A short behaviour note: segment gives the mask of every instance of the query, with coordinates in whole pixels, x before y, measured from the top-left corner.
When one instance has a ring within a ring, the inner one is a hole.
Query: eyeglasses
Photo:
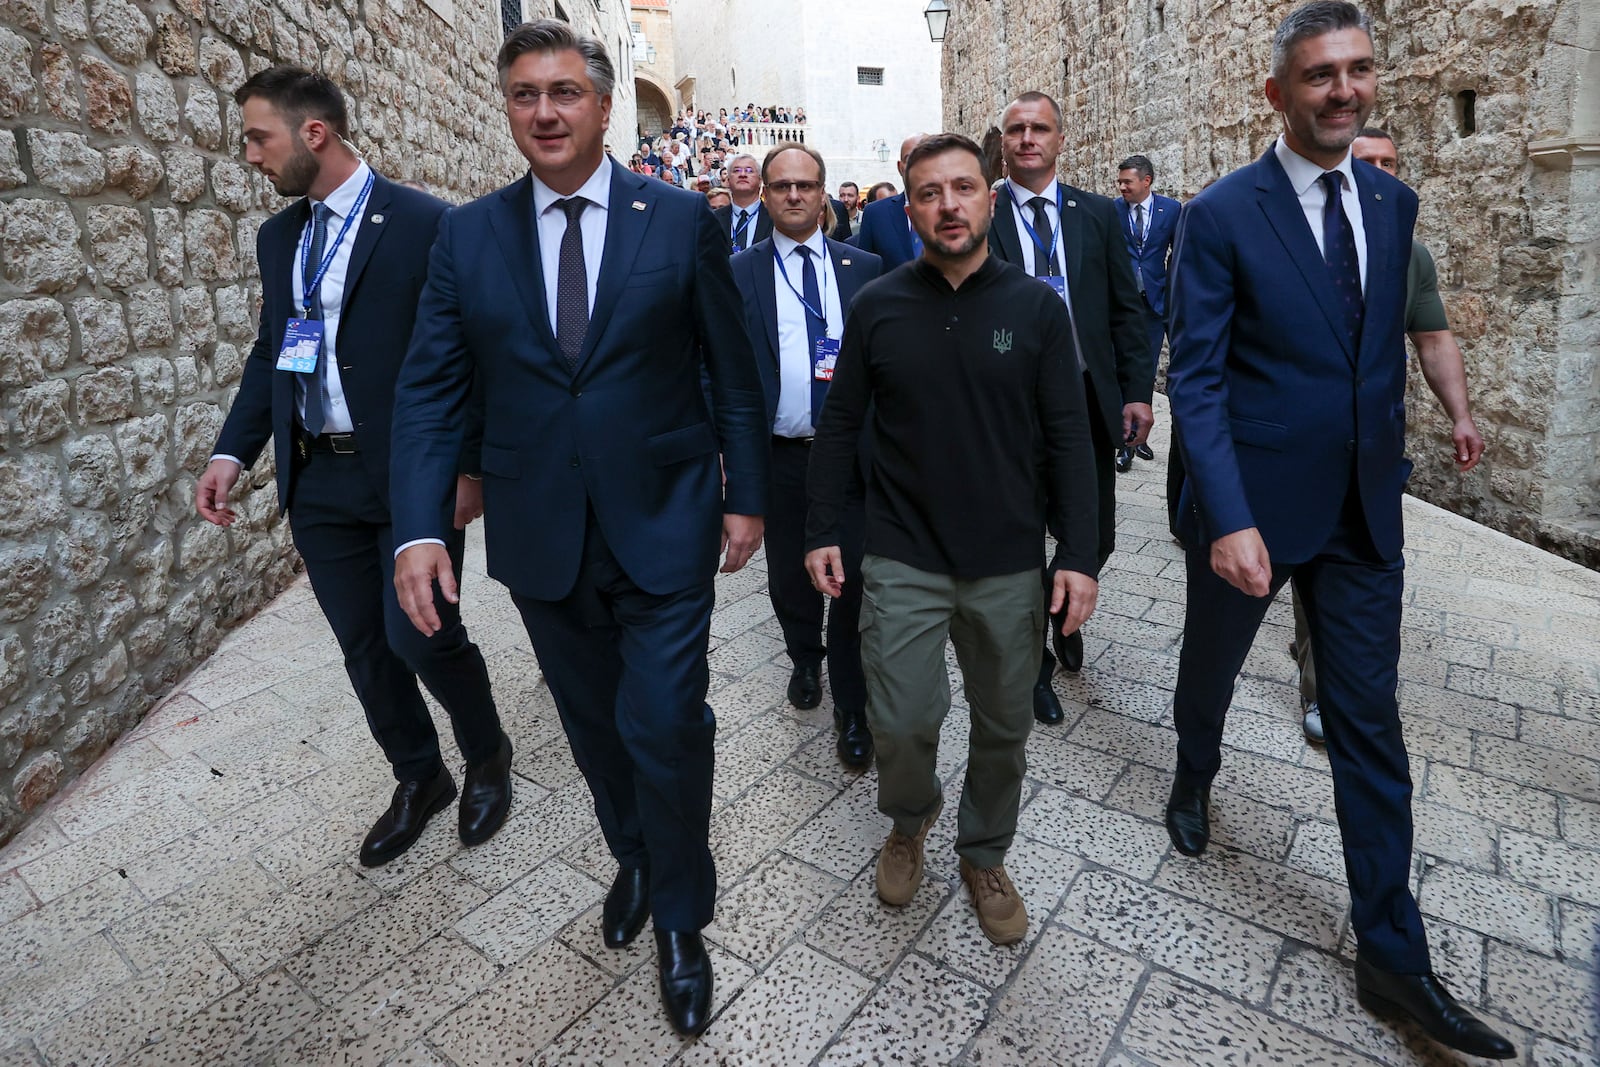
[[[766,188],[780,196],[786,196],[793,192],[798,192],[805,196],[817,191],[823,187],[821,181],[803,180],[794,181],[788,180],[780,180],[767,183]]]
[[[566,85],[547,90],[520,88],[506,94],[507,101],[514,108],[520,110],[528,110],[536,107],[541,96],[548,96],[558,109],[569,109],[577,106],[585,95],[598,92],[594,90],[584,90],[574,86]]]

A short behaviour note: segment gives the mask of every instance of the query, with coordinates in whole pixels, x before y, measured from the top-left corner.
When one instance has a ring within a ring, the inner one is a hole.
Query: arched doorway
[[[655,83],[642,79],[636,79],[637,120],[640,137],[657,137],[670,128],[674,110],[669,97]]]

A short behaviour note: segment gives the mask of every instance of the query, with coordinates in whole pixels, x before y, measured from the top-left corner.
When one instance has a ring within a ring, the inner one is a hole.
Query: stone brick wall
[[[269,453],[240,483],[237,526],[225,531],[198,520],[191,500],[255,335],[260,290],[255,259],[255,230],[283,202],[240,156],[239,112],[230,94],[250,73],[281,61],[323,70],[344,87],[351,106],[354,141],[376,168],[391,177],[419,179],[450,200],[482,195],[526,169],[509,137],[494,82],[494,55],[502,36],[498,4],[425,6],[420,0],[0,0],[0,453],[0,843],[10,837],[25,816],[139,718],[233,626],[281,589],[299,567],[285,524],[279,521]],[[588,17],[609,41],[627,40],[626,15],[620,11]],[[624,56],[617,124],[629,134],[633,127],[631,74]]]
[[[1413,491],[1436,503],[1594,566],[1600,563],[1600,382],[1595,369],[1600,303],[1596,299],[1600,241],[1600,89],[1600,8],[1589,0],[1379,0],[1367,6],[1375,18],[1382,80],[1373,122],[1391,129],[1400,147],[1402,175],[1422,196],[1418,235],[1434,253],[1452,326],[1466,356],[1474,414],[1489,447],[1479,469],[1462,478],[1449,462],[1448,423],[1417,372],[1409,396]],[[1112,4],[1089,0],[956,0],[944,49],[944,112],[947,126],[980,136],[1008,100],[1029,88],[1052,92],[1064,105],[1067,142],[1061,173],[1072,183],[1112,195],[1118,160],[1139,151],[1154,160],[1157,191],[1184,198],[1266,150],[1280,127],[1263,96],[1272,31],[1293,0],[1141,0]],[[1473,127],[1467,129],[1465,94],[1472,94]]]

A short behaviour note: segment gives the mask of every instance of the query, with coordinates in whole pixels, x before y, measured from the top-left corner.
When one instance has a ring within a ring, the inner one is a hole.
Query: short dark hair
[[[770,165],[777,156],[788,151],[800,151],[812,158],[819,168],[819,181],[826,187],[826,165],[820,153],[809,145],[797,142],[782,142],[770,149],[761,162],[760,173],[763,184],[766,183]]]
[[[1058,130],[1064,130],[1063,113],[1058,101],[1048,94],[1040,91],[1028,91],[1021,94],[1004,107],[1001,114],[1002,121],[1005,113],[1012,106],[1019,103],[1030,104],[1043,102],[1049,105],[1054,116]],[[1003,120],[1000,125],[1003,131]]]
[[[1118,166],[1118,171],[1133,169],[1137,171],[1140,177],[1153,179],[1154,175],[1153,166],[1150,160],[1144,155],[1135,154],[1123,160]]]
[[[1350,29],[1360,29],[1372,38],[1372,20],[1355,5],[1344,0],[1313,0],[1290,12],[1278,26],[1273,39],[1271,62],[1271,76],[1275,79],[1286,77],[1290,57],[1300,42],[1334,32]]]
[[[962,134],[951,132],[944,132],[927,137],[917,144],[908,155],[905,165],[905,177],[909,191],[911,171],[919,162],[954,151],[967,152],[975,158],[978,164],[980,176],[984,174],[984,157],[980,146],[970,138]]]
[[[852,181],[848,181],[841,182],[838,190],[841,194],[845,187],[854,188],[859,195],[860,190],[859,185]]]
[[[1374,127],[1364,127],[1358,133],[1356,138],[1374,138],[1386,140],[1393,144],[1394,140],[1390,133],[1382,128]]]
[[[329,125],[341,139],[349,139],[348,113],[341,90],[327,76],[292,66],[276,66],[262,70],[245,81],[233,94],[235,103],[242,107],[251,98],[265,99],[281,114],[292,128],[297,129],[308,118],[314,118]]]
[[[497,55],[497,75],[503,92],[508,69],[524,54],[566,51],[575,51],[584,58],[588,77],[599,95],[610,96],[615,86],[615,69],[602,41],[595,37],[576,33],[567,22],[551,18],[539,18],[520,24],[507,35]]]

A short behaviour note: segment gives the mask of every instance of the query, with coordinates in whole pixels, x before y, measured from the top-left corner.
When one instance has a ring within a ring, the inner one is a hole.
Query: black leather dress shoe
[[[501,744],[496,753],[481,763],[466,768],[459,814],[459,837],[466,846],[474,846],[489,840],[504,824],[510,808],[512,791],[510,767],[513,748],[508,738],[502,733]]]
[[[1126,472],[1132,467],[1133,449],[1125,446],[1118,448],[1115,459],[1115,468],[1118,473]]]
[[[359,862],[366,867],[380,866],[398,857],[418,839],[430,817],[450,804],[458,793],[453,779],[442,765],[435,777],[425,780],[400,782],[396,788],[389,807],[376,821],[364,840],[359,853]]]
[[[697,1036],[705,1030],[710,1020],[713,986],[712,968],[700,933],[657,930],[655,936],[657,945],[661,995],[670,1022],[678,1033],[688,1036]]]
[[[1084,662],[1084,643],[1081,629],[1065,635],[1060,634],[1056,628],[1060,622],[1055,622],[1052,626],[1052,641],[1056,659],[1064,670],[1073,673],[1081,672]]]
[[[853,769],[863,770],[870,766],[874,750],[874,742],[863,710],[843,711],[835,709],[834,718],[837,732],[836,749],[841,762]]]
[[[1156,458],[1148,443],[1142,443],[1134,447],[1134,453],[1137,457],[1146,461],[1152,461]]]
[[[1033,709],[1035,721],[1045,725],[1057,725],[1064,721],[1064,711],[1050,683],[1037,683],[1033,692]]]
[[[602,910],[602,928],[604,944],[609,948],[621,948],[632,942],[644,926],[649,914],[648,872],[641,868],[624,868],[619,870],[605,898]]]
[[[1380,970],[1358,955],[1355,967],[1358,1002],[1369,1011],[1383,1016],[1409,1018],[1436,1041],[1468,1055],[1493,1059],[1511,1059],[1517,1055],[1511,1042],[1491,1029],[1455,1000],[1434,974],[1404,975]]]
[[[809,710],[817,707],[821,700],[822,692],[819,666],[813,664],[794,667],[787,690],[787,698],[792,705],[801,710]]]
[[[1181,853],[1188,856],[1197,856],[1203,853],[1209,842],[1209,801],[1210,787],[1187,785],[1179,779],[1175,779],[1165,813],[1165,823],[1174,847]]]

